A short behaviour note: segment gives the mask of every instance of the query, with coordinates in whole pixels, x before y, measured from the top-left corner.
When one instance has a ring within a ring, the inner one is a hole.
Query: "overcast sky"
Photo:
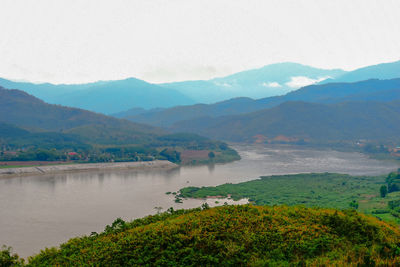
[[[135,77],[152,82],[162,82],[193,79],[206,79],[273,63],[289,61],[324,68],[342,68],[348,70],[368,65],[400,60],[400,0],[394,0],[265,0],[261,1],[241,0],[111,0],[107,1],[65,0],[0,0],[0,77],[23,80],[59,83],[74,83]]]

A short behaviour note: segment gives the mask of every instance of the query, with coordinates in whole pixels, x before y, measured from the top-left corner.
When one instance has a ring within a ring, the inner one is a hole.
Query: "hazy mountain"
[[[287,101],[300,101],[322,103],[333,103],[347,101],[373,100],[380,101],[391,101],[396,99],[400,99],[400,79],[394,79],[390,80],[370,80],[353,83],[336,83],[306,86],[296,91],[291,92],[283,96],[277,96],[255,100],[248,98],[238,98],[225,101],[214,104],[199,104],[188,106],[180,106],[167,109],[160,111],[147,112],[136,115],[127,116],[126,118],[133,121],[166,127],[176,122],[205,116],[212,117],[241,114],[255,111],[276,106]]]
[[[389,79],[400,78],[400,61],[395,61],[397,62],[385,63],[379,64],[357,69],[343,74],[335,78],[323,81],[320,83],[341,82],[353,82],[365,80],[370,79]]]
[[[230,115],[256,111],[264,108],[264,103],[248,98],[236,98],[230,100],[219,102],[215,104],[198,104],[187,106],[179,106],[158,111],[157,110],[144,112],[134,115],[129,115],[121,117],[132,121],[141,122],[145,122],[151,125],[155,125],[165,127],[167,127],[178,121],[187,120],[194,118],[206,116],[212,116],[214,117],[224,115]]]
[[[201,103],[211,103],[237,97],[244,97],[259,98],[278,95],[282,95],[286,93],[297,89],[303,86],[315,83],[328,78],[336,78],[345,73],[345,71],[339,69],[329,70],[315,68],[295,63],[279,63],[265,66],[258,69],[249,70],[233,74],[228,76],[209,80],[189,81],[161,84],[161,86],[175,89]]]
[[[319,142],[365,139],[376,140],[400,140],[400,100],[390,102],[348,102],[332,104],[307,103],[303,102],[286,102],[276,107],[242,115],[225,116],[216,118],[206,117],[178,122],[171,127],[175,130],[193,132],[210,137],[231,141],[255,141],[255,136],[271,139],[281,136],[293,139],[304,139]]]
[[[49,103],[81,108],[97,112],[108,114],[124,111],[133,107],[149,108],[166,107],[170,107],[178,105],[191,104],[195,102],[176,90],[166,88],[133,78],[113,81],[103,81],[85,84],[65,85],[57,85],[46,83],[42,84],[38,84],[19,82],[15,82],[3,79],[0,79],[0,86],[10,89],[20,89],[41,99]]]

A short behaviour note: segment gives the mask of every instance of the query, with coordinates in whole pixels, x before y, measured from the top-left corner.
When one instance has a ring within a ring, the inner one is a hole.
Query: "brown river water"
[[[322,151],[281,146],[261,146],[241,145],[235,147],[240,153],[242,160],[227,164],[219,164],[212,166],[186,166],[171,170],[129,171],[104,171],[58,174],[39,176],[17,177],[0,179],[0,245],[5,244],[13,247],[15,252],[24,257],[37,253],[45,247],[56,246],[72,237],[102,231],[106,225],[111,223],[118,217],[128,220],[156,213],[155,207],[170,208],[190,208],[200,206],[205,200],[185,200],[183,204],[174,203],[172,195],[164,194],[169,191],[173,192],[187,186],[204,186],[217,185],[229,182],[236,183],[255,179],[263,175],[304,173],[311,172],[333,172],[360,175],[373,175],[387,173],[400,167],[394,163],[374,160],[358,153],[339,152],[330,150]],[[209,200],[210,205],[216,200]]]

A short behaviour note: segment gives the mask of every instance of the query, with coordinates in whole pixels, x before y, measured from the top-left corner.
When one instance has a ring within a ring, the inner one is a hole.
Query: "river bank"
[[[133,162],[104,163],[97,163],[75,164],[50,165],[44,166],[21,167],[15,168],[8,168],[0,169],[0,178],[6,177],[39,175],[46,174],[61,173],[66,172],[89,171],[107,170],[114,169],[120,169],[118,170],[129,169],[141,170],[148,169],[170,169],[178,167],[178,165],[166,160],[157,160],[155,161]]]

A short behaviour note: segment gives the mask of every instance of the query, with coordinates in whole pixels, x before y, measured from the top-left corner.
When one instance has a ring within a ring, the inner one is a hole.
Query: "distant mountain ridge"
[[[104,81],[82,84],[64,84],[56,85],[48,83],[38,84],[26,82],[16,82],[0,78],[0,86],[10,89],[20,89],[49,103],[81,108],[105,114],[120,114],[116,116],[140,115],[149,112],[154,112],[158,109],[201,103],[207,104],[226,101],[228,99],[244,97],[258,99],[276,96],[281,96],[310,84],[320,84],[350,82],[355,82],[372,79],[389,79],[400,78],[400,61],[380,64],[347,72],[339,69],[321,69],[290,62],[267,65],[261,68],[244,71],[221,77],[208,80],[188,81],[160,84],[153,84],[134,78],[111,81]],[[144,108],[144,112],[137,110]],[[131,110],[130,114],[125,112]]]
[[[395,61],[395,62],[376,64],[378,65],[373,65],[362,68],[357,69],[343,74],[335,78],[324,80],[319,83],[343,82],[354,82],[371,79],[389,79],[400,78],[400,61]]]
[[[347,72],[339,69],[328,70],[316,68],[296,63],[287,62],[268,65],[257,69],[253,69],[236,73],[228,76],[208,80],[188,81],[160,84],[160,86],[175,89],[195,100],[201,103],[211,103],[237,97],[241,97],[260,98],[279,95],[295,90],[303,86],[315,83],[325,79],[339,77]]]
[[[128,78],[130,79],[111,81],[103,81],[85,84],[59,85],[50,84],[50,83],[37,84],[22,82],[15,82],[4,79],[0,79],[0,86],[9,89],[17,89],[22,90],[39,98],[49,103],[85,109],[106,114],[117,113],[135,107],[149,108],[170,107],[180,105],[194,104],[195,103],[192,99],[173,89],[169,89],[134,78]]]
[[[168,127],[180,121],[193,119],[201,117],[215,117],[241,114],[274,107],[287,101],[300,101],[320,103],[336,103],[346,101],[391,101],[396,99],[400,99],[400,79],[393,79],[391,80],[370,80],[352,83],[335,83],[307,86],[282,96],[277,96],[255,100],[248,98],[237,98],[209,105],[203,104],[199,104],[187,106],[180,106],[158,111],[150,111],[135,115],[124,117],[135,122],[146,123],[157,126]]]

